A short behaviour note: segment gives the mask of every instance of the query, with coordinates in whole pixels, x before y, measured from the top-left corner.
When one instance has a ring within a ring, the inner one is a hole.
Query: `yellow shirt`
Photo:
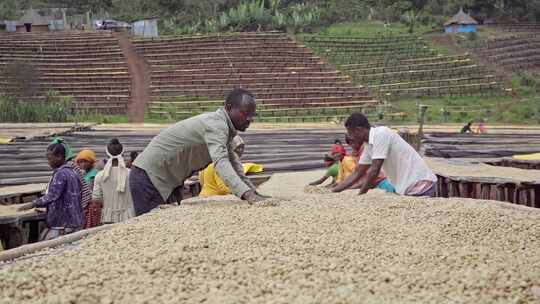
[[[231,194],[230,190],[220,177],[216,174],[213,163],[203,170],[199,172],[199,179],[201,186],[201,191],[199,195],[201,197],[206,197],[220,195],[226,195]],[[262,172],[263,170],[262,166],[258,164],[250,163],[243,163],[244,174],[248,173],[253,173]]]
[[[354,172],[355,169],[357,165],[357,163],[352,156],[345,156],[342,161],[339,162],[339,168],[338,175],[335,182],[339,183],[341,182]]]
[[[534,154],[517,155],[513,155],[512,158],[516,160],[540,160],[540,153],[532,153]]]

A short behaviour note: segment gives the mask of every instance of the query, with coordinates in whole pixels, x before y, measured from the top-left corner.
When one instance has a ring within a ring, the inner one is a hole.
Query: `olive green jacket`
[[[246,192],[256,188],[245,175],[239,159],[231,148],[233,139],[237,132],[226,111],[222,108],[215,112],[202,114],[179,122],[161,131],[135,160],[134,165],[139,168],[145,170],[153,184],[160,193],[165,201],[176,187],[183,185],[184,180],[213,162],[216,171],[219,176],[236,196],[240,197]]]

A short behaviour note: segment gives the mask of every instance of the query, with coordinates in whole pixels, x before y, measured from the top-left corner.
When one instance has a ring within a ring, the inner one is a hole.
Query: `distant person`
[[[50,145],[47,149],[47,158],[49,166],[53,169],[53,174],[50,182],[47,188],[47,193],[42,197],[23,205],[18,208],[19,211],[26,210],[33,208],[46,208],[46,222],[47,228],[43,230],[40,236],[41,241],[54,239],[63,235],[72,233],[83,228],[83,211],[81,202],[82,198],[82,181],[78,172],[71,166],[66,164],[66,150],[61,143],[57,143]]]
[[[202,114],[179,122],[163,130],[156,136],[136,159],[131,170],[129,180],[136,216],[141,215],[150,211],[166,201],[176,188],[184,186],[184,180],[191,176],[194,171],[200,170],[213,163],[217,173],[229,188],[233,194],[250,203],[258,202],[267,199],[257,192],[255,187],[245,175],[241,164],[237,157],[232,150],[232,141],[239,131],[246,131],[256,115],[256,102],[254,96],[244,89],[236,88],[227,96],[224,106],[215,112]]]
[[[96,159],[96,155],[94,151],[88,149],[80,150],[75,159],[78,167],[83,170],[84,174],[83,177],[84,181],[88,186],[90,190],[90,196],[94,186],[95,178],[98,172],[95,167]],[[101,225],[101,218],[102,210],[101,205],[97,204],[91,200],[84,209],[85,218],[84,229],[95,227]]]
[[[211,164],[203,170],[199,172],[199,180],[201,187],[200,197],[207,197],[219,195],[227,195],[232,193],[228,187],[218,175],[215,170],[214,165],[215,164]],[[237,135],[233,140],[232,148],[234,152],[238,157],[239,161],[241,159],[245,150],[245,146],[244,142],[241,137]],[[244,174],[262,172],[262,166],[257,164],[251,163],[242,164],[244,170]]]
[[[341,145],[333,145],[332,149],[329,154],[337,161],[338,165],[338,175],[336,179],[336,183],[340,183],[353,173],[356,167],[356,162],[353,157],[348,154],[345,148]]]
[[[73,168],[78,173],[82,183],[81,193],[82,197],[81,203],[85,216],[85,223],[82,227],[87,229],[88,225],[87,219],[90,218],[89,206],[91,205],[91,192],[92,190],[89,185],[84,179],[86,172],[78,166],[74,160],[76,156],[67,142],[63,138],[57,137],[52,140],[51,144],[60,144],[64,147],[65,153],[65,162],[66,166]]]
[[[127,168],[131,168],[133,163],[136,159],[138,155],[138,153],[137,151],[134,151],[130,152],[130,157],[126,162],[126,166]]]
[[[135,213],[129,185],[129,170],[126,165],[122,156],[123,152],[123,145],[116,139],[111,139],[106,148],[107,157],[109,157],[103,170],[96,175],[92,197],[94,202],[102,207],[101,218],[101,223],[116,223],[125,221],[135,216]]]
[[[364,114],[354,113],[349,116],[345,123],[348,135],[354,143],[365,144],[364,149],[357,168],[345,181],[333,188],[334,193],[348,189],[362,178],[366,174],[365,181],[361,186],[359,194],[365,194],[375,183],[382,168],[386,176],[398,194],[413,196],[435,196],[437,178],[419,154],[405,141],[396,133],[386,127],[372,127]]]
[[[94,151],[88,149],[84,149],[79,152],[76,157],[75,160],[78,166],[85,172],[84,177],[85,182],[89,183],[91,190],[93,187],[94,179],[97,173],[97,171],[94,166],[97,160],[96,155]]]
[[[384,175],[383,171],[382,169],[372,185],[371,184],[372,188],[378,188],[383,190],[389,193],[395,193],[395,189]],[[358,164],[363,153],[364,148],[365,144],[353,141],[347,134],[346,141],[349,146],[351,146],[352,150],[351,156],[352,156],[357,164]],[[360,189],[365,181],[367,175],[363,175],[357,182],[352,185],[349,189]]]
[[[331,146],[330,150],[333,151],[336,149],[341,149],[341,148],[345,149],[345,146],[344,148],[343,144],[340,139],[336,138],[334,141],[334,142]],[[332,156],[331,153],[330,155]]]
[[[487,134],[488,132],[484,121],[481,121],[478,125],[476,132],[476,133],[481,134]]]
[[[473,133],[473,131],[471,127],[472,126],[472,122],[468,122],[467,124],[463,126],[460,132],[460,133],[464,134],[465,133]]]
[[[313,186],[317,186],[322,184],[329,178],[331,178],[331,182],[326,186],[329,187],[335,185],[337,177],[339,173],[339,165],[337,161],[331,156],[329,155],[325,155],[324,158],[324,162],[325,166],[327,169],[324,175],[319,179],[313,182],[309,183],[309,185]]]
[[[101,159],[97,161],[94,166],[95,168],[98,172],[104,169],[105,165],[107,161],[107,159]]]

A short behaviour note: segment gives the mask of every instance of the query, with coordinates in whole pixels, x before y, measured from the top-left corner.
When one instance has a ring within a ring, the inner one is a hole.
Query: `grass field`
[[[391,104],[394,111],[407,113],[405,122],[415,122],[417,119],[418,108],[417,104],[421,104],[428,105],[427,118],[428,122],[437,123],[462,123],[470,121],[478,121],[482,119],[494,123],[511,123],[536,124],[540,123],[540,98],[537,92],[539,84],[528,74],[513,76],[512,85],[513,94],[506,96],[474,96],[452,97],[429,98],[415,99],[404,99],[392,102]]]
[[[349,22],[335,24],[320,30],[319,34],[339,36],[361,36],[391,34],[408,34],[408,27],[400,23],[390,23],[385,26],[383,22],[375,21],[367,21],[365,22],[357,22],[353,23]],[[434,30],[430,27],[419,25],[415,30],[415,34],[424,34]]]

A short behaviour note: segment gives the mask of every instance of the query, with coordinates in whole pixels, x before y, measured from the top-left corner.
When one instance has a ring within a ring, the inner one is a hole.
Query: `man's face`
[[[364,128],[357,127],[355,128],[347,128],[347,135],[350,139],[351,141],[351,145],[354,149],[355,146],[360,146],[362,145],[369,140],[369,130]]]
[[[237,131],[245,132],[252,122],[253,122],[256,115],[256,104],[254,99],[246,95],[245,96],[240,107],[234,108],[226,109]]]
[[[55,169],[61,167],[64,163],[64,158],[61,156],[57,156],[52,153],[52,151],[47,151],[46,155],[48,162],[49,166],[53,169]]]
[[[360,143],[356,141],[351,140],[349,136],[347,134],[347,144],[354,150],[358,150],[362,147],[362,143]]]

